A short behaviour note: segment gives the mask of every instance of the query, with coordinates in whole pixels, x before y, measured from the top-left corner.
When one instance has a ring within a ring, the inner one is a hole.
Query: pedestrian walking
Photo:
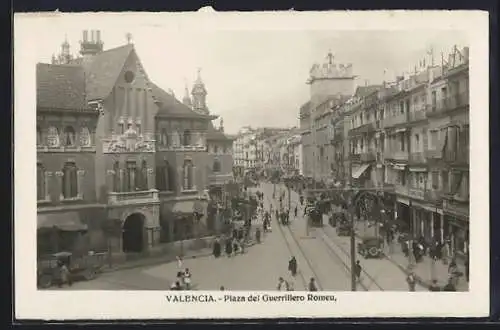
[[[408,275],[406,280],[408,284],[409,290],[411,292],[415,292],[416,284],[416,278],[414,273],[412,272],[411,271]]]
[[[308,290],[311,291],[318,291],[315,280],[314,278],[311,278],[308,286]]]
[[[227,239],[226,242],[225,251],[227,256],[230,257],[231,257],[232,253],[233,252],[231,239]]]
[[[176,256],[177,264],[178,269],[182,270],[183,268],[183,262],[181,257],[180,256]]]
[[[182,290],[183,286],[182,286],[184,282],[184,275],[183,271],[178,271],[177,274],[176,279],[176,283],[180,284],[177,286],[179,287],[178,290]]]
[[[294,291],[294,284],[293,279],[289,279],[291,280],[285,281],[286,291]]]
[[[297,261],[295,257],[293,255],[289,261],[288,268],[288,269],[293,277],[296,276],[297,270]]]
[[[183,276],[184,283],[186,290],[190,290],[191,286],[191,274],[189,269],[187,268],[186,268],[184,273]]]
[[[213,246],[213,254],[215,258],[219,258],[221,254],[221,245],[219,239],[217,238],[214,243]]]
[[[58,286],[61,287],[65,284],[69,285],[67,286],[72,286],[72,282],[71,275],[68,268],[64,262],[60,261],[59,264],[60,279],[59,284]]]
[[[437,285],[437,280],[434,279],[433,281],[432,279],[432,283],[429,287],[429,291],[435,292],[436,291],[441,291],[441,290],[438,284]]]
[[[280,291],[287,286],[286,285],[286,284],[283,278],[284,277],[279,277],[278,281],[277,290]]]
[[[357,260],[355,266],[354,273],[355,271],[355,276],[357,281],[360,281],[361,277],[362,269],[362,265],[361,267],[360,262],[361,261]]]
[[[457,291],[456,287],[452,280],[453,279],[449,279],[447,284],[444,287],[442,291],[452,292]]]
[[[294,218],[297,218],[298,210],[298,208],[296,204],[294,211]]]
[[[261,233],[259,228],[257,228],[256,231],[255,235],[256,239],[256,241],[259,245],[261,242]]]
[[[239,249],[238,244],[236,239],[234,239],[233,242],[233,249],[235,256],[238,253]]]
[[[220,286],[220,291],[225,291],[225,287],[224,286]]]

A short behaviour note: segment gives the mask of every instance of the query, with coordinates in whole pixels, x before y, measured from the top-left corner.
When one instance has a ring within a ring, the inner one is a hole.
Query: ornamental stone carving
[[[103,147],[104,153],[119,153],[142,152],[155,152],[154,143],[155,141],[149,135],[139,136],[135,130],[129,127],[123,135],[119,136],[114,136],[110,139],[103,139]]]

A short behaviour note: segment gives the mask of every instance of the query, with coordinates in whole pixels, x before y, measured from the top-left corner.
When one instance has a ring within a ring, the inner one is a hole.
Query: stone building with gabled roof
[[[93,251],[115,250],[119,255],[159,250],[160,244],[216,232],[219,228],[218,219],[208,216],[209,188],[214,185],[222,186],[232,181],[232,139],[224,135],[222,123],[217,129],[212,122],[217,116],[211,115],[206,106],[206,89],[199,75],[192,93],[192,104],[185,104],[150,80],[132,43],[104,51],[100,31],[84,31],[81,42],[80,57],[69,56],[69,43],[64,41],[59,57],[54,56],[52,64],[37,64],[37,162],[38,228],[52,228],[51,233],[40,240],[39,254],[74,249],[75,240]],[[54,239],[62,232],[71,232],[64,240]]]

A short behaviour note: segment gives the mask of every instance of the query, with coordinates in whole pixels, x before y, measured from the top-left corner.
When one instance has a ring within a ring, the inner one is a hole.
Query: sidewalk
[[[434,261],[427,256],[424,256],[421,262],[414,265],[412,269],[417,278],[418,283],[428,289],[432,282],[432,278],[438,280],[437,284],[441,287],[445,286],[448,281],[448,265],[443,264],[442,260]],[[409,262],[408,257],[405,256],[399,243],[395,242],[391,248],[389,246],[385,246],[384,250],[385,258],[400,269],[405,274],[409,274]],[[375,227],[369,227],[363,222],[356,222],[356,231],[359,236],[369,235],[371,236],[375,234]],[[460,277],[457,288],[457,291],[468,291],[468,282],[466,281],[465,276]],[[459,261],[457,261],[457,265],[460,271],[465,272],[465,266]]]
[[[142,267],[153,266],[160,264],[173,262],[177,260],[177,255],[169,254],[164,254],[166,255],[151,257],[145,257],[141,259],[129,261],[122,262],[113,264],[110,268],[107,262],[101,270],[104,273],[117,271],[122,270]],[[212,254],[212,248],[201,248],[203,249],[191,250],[187,251],[182,260],[193,259],[208,256]]]

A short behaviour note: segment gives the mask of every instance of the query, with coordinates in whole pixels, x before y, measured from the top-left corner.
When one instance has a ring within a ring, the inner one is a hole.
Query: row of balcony
[[[406,151],[393,151],[385,150],[384,152],[380,151],[373,151],[350,154],[350,160],[356,162],[369,162],[376,161],[380,163],[386,160],[390,160],[406,162],[413,164],[425,164],[431,160],[442,160],[451,164],[469,164],[469,153],[468,148],[460,148],[457,152],[451,153],[444,153],[438,150],[429,150],[410,153]]]
[[[447,112],[452,111],[456,109],[464,107],[469,106],[469,91],[468,91],[453,95],[452,95],[444,99],[438,101],[434,104],[426,108],[426,116],[430,117],[447,113]]]

